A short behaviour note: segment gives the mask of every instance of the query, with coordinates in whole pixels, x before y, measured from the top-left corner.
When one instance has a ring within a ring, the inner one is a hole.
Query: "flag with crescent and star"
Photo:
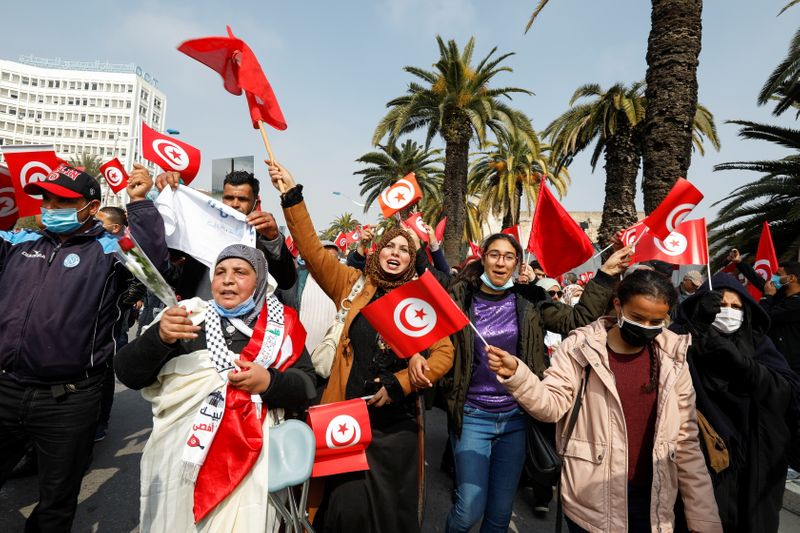
[[[384,218],[389,218],[397,212],[414,204],[422,198],[422,193],[413,172],[408,174],[383,191],[378,198],[378,202],[383,214]]]
[[[764,221],[762,225],[762,229],[753,266],[756,273],[766,281],[770,281],[778,268],[778,262],[770,231],[768,222]],[[753,297],[758,301],[762,297],[762,293],[754,284],[750,284],[747,289]]]
[[[0,165],[0,231],[10,230],[19,218],[15,195],[10,173],[6,167]]]
[[[703,265],[708,263],[708,250],[705,218],[683,221],[663,241],[650,233],[645,234],[636,246],[632,262],[636,263],[651,260],[659,260],[673,264],[684,265]]]
[[[113,191],[116,194],[127,187],[128,181],[128,175],[125,170],[120,161],[116,157],[111,160],[103,164],[99,169],[109,186]]]
[[[154,163],[166,171],[178,172],[185,185],[189,185],[198,173],[201,162],[201,152],[193,146],[157,132],[142,122],[141,136],[142,140],[142,155],[145,159]]]
[[[398,357],[407,358],[428,348],[442,338],[463,329],[470,321],[430,272],[426,271],[422,276],[397,288],[363,308],[361,313],[377,331]]]
[[[315,406],[308,408],[308,423],[314,432],[316,443],[316,451],[312,474],[312,478],[370,469],[365,452],[372,439],[368,410],[364,399],[356,398],[350,400]]]
[[[18,217],[26,217],[40,214],[41,198],[24,192],[24,187],[32,183],[45,181],[52,172],[65,161],[57,156],[53,145],[11,145],[2,147],[2,152],[9,170],[11,184],[15,192],[15,198]]]
[[[703,198],[703,194],[687,180],[683,178],[679,178],[665,198],[643,221],[651,233],[663,241],[667,238],[699,203]]]

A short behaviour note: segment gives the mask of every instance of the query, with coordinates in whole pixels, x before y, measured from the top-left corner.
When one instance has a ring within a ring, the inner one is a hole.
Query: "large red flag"
[[[655,235],[648,233],[642,238],[636,246],[632,262],[636,263],[651,260],[661,260],[672,264],[687,265],[702,265],[708,263],[708,250],[705,218],[683,221],[665,240],[658,239]]]
[[[427,231],[424,226],[424,221],[422,218],[421,213],[413,213],[404,221],[404,225],[414,231],[423,242],[428,242],[428,236]]]
[[[427,270],[419,279],[407,283],[395,289],[362,309],[362,314],[384,339],[398,357],[407,358],[427,348],[444,337],[460,330],[469,323],[469,319],[454,302],[432,274]]]
[[[521,246],[522,241],[521,236],[521,228],[519,223],[508,228],[502,229],[501,233],[513,236]]]
[[[372,439],[370,422],[365,400],[360,398],[316,406],[308,408],[308,422],[314,432],[316,443],[316,453],[311,477],[319,477],[369,469],[365,451]]]
[[[19,217],[16,202],[14,190],[11,180],[11,175],[8,169],[4,166],[0,166],[0,231],[11,230]]]
[[[527,249],[533,253],[545,272],[550,276],[557,276],[566,272],[590,259],[594,253],[594,247],[585,233],[555,198],[542,179],[533,218],[531,232]]]
[[[183,182],[187,185],[192,181],[199,171],[201,160],[201,152],[193,146],[157,132],[142,122],[142,150],[144,158],[160,166],[163,170],[179,172]]]
[[[669,193],[650,215],[645,218],[643,222],[656,237],[663,240],[678,226],[703,198],[703,194],[688,181],[683,178],[679,178]]]
[[[41,198],[29,195],[22,190],[27,184],[46,180],[47,176],[63,162],[56,154],[53,145],[5,145],[2,150],[10,173],[10,177],[15,193],[19,218],[40,214]]]
[[[765,281],[769,281],[778,269],[778,262],[771,235],[768,222],[764,221],[762,225],[762,229],[754,263],[754,269]],[[762,293],[754,284],[749,284],[748,289],[751,295],[757,300],[761,299]]]
[[[222,76],[225,89],[235,95],[240,95],[244,90],[254,128],[258,128],[258,120],[263,121],[280,130],[286,129],[287,125],[270,84],[265,75],[255,55],[246,43],[233,35],[231,28],[227,25],[228,36],[206,37],[185,41],[177,49],[182,52],[215,70]]]
[[[378,198],[378,202],[383,214],[384,218],[389,218],[397,212],[419,201],[422,197],[422,193],[413,172],[408,174],[383,191]]]
[[[118,159],[115,157],[98,168],[115,194],[126,188],[128,183],[128,176],[124,168]]]

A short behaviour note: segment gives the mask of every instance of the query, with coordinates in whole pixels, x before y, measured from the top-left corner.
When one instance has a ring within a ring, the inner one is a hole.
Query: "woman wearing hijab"
[[[708,468],[711,475],[722,522],[726,532],[774,532],[778,529],[792,433],[797,423],[796,399],[800,389],[798,379],[766,333],[770,323],[768,316],[737,279],[725,272],[712,276],[713,291],[709,291],[708,282],[681,304],[673,330],[692,333],[692,345],[689,352],[690,369],[697,396],[697,408]]]
[[[373,440],[366,451],[370,470],[325,477],[324,495],[313,522],[316,530],[329,532],[386,533],[419,531],[418,514],[419,453],[417,415],[417,389],[431,385],[449,370],[452,364],[453,346],[448,338],[435,342],[424,354],[416,354],[407,360],[398,358],[360,312],[363,307],[413,279],[416,275],[413,261],[416,251],[414,242],[407,231],[397,227],[384,232],[374,253],[369,255],[363,275],[363,289],[351,300],[347,300],[354,286],[361,281],[362,271],[342,264],[325,252],[314,228],[302,196],[302,185],[296,185],[290,174],[280,166],[270,164],[269,171],[276,188],[281,181],[286,188],[281,198],[285,219],[291,235],[312,276],[339,308],[346,305],[349,309],[331,369],[330,377],[322,396],[322,404],[368,396],[373,396],[367,401]]]
[[[266,448],[268,428],[284,419],[284,410],[301,411],[314,393],[314,374],[309,355],[304,347],[305,333],[294,310],[283,306],[273,295],[275,285],[267,273],[267,262],[261,250],[237,244],[223,249],[211,271],[213,299],[206,302],[197,297],[165,310],[144,333],[117,353],[116,373],[122,384],[139,391],[152,404],[153,430],[144,449],[141,464],[141,499],[140,526],[143,532],[230,531],[267,532],[276,529],[275,511],[267,505],[268,467]]]

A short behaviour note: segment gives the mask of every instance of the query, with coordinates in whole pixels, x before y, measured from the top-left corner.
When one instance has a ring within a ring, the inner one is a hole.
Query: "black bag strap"
[[[578,415],[580,410],[588,381],[591,368],[588,363],[584,370],[584,378],[580,386],[570,418],[567,425],[567,429],[565,435],[564,445],[561,451],[562,456],[566,449],[576,424]],[[563,513],[561,495],[561,477],[560,475],[557,482],[556,497],[557,503],[555,529],[555,533],[562,533]]]

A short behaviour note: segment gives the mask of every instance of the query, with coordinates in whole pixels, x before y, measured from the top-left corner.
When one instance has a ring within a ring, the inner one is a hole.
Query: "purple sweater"
[[[496,297],[478,292],[473,300],[474,321],[476,328],[489,344],[514,354],[518,348],[518,330],[515,295],[509,293]],[[472,375],[466,397],[466,404],[488,412],[503,412],[512,410],[518,404],[497,379],[496,374],[489,369],[485,346],[482,340],[476,335],[474,339],[474,355]]]

